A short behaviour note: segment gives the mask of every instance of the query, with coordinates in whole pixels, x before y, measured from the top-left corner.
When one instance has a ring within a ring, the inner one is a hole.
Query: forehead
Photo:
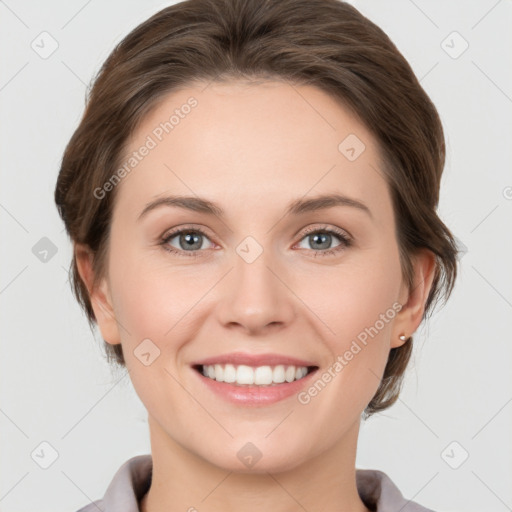
[[[195,195],[221,201],[237,198],[248,208],[284,202],[311,193],[339,192],[372,202],[381,201],[387,187],[382,174],[379,150],[374,137],[349,109],[317,87],[276,82],[250,84],[243,82],[215,83],[195,84],[170,93],[161,100],[142,121],[128,142],[120,163],[128,172],[119,185],[117,202],[120,209],[129,206],[139,212],[147,202],[164,193]]]

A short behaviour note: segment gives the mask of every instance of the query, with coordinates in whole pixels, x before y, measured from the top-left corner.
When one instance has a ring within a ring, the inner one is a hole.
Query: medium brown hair
[[[188,0],[163,9],[131,31],[114,49],[96,75],[81,122],[66,147],[55,189],[55,201],[72,242],[88,245],[94,256],[93,265],[96,281],[105,275],[108,244],[116,187],[99,201],[93,191],[102,186],[115,174],[125,145],[141,121],[164,96],[195,81],[278,80],[294,84],[316,86],[352,110],[376,138],[384,162],[383,169],[391,194],[396,221],[396,231],[403,277],[411,290],[413,283],[412,256],[421,248],[430,249],[436,256],[435,273],[422,320],[429,315],[440,297],[449,298],[457,273],[457,246],[453,236],[436,213],[445,158],[445,145],[442,125],[436,109],[416,78],[409,64],[384,32],[350,4],[337,0]],[[375,412],[389,408],[397,399],[413,346],[411,337],[406,343],[391,350],[380,386],[364,412],[366,418]],[[87,289],[78,274],[75,251],[70,269],[72,288],[93,329],[96,321]],[[104,343],[108,361],[125,366],[122,346]]]

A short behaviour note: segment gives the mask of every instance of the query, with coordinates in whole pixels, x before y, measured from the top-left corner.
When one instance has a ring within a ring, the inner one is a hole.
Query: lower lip
[[[231,383],[219,382],[204,376],[198,370],[193,370],[206,386],[215,393],[230,402],[238,405],[251,406],[263,406],[272,404],[288,398],[293,395],[298,394],[305,386],[309,384],[312,378],[316,374],[317,369],[313,370],[301,379],[289,383],[287,382],[279,384],[266,386],[250,385],[236,385]]]

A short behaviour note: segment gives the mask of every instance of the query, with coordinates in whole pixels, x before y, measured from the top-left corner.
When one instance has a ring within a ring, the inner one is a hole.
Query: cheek
[[[341,376],[333,387],[338,389],[338,399],[351,401],[357,399],[364,403],[370,400],[376,390],[389,355],[392,327],[400,307],[397,299],[401,280],[401,271],[397,252],[390,249],[388,254],[368,254],[368,259],[361,258],[358,263],[330,275],[328,293],[316,293],[312,307],[330,328],[325,338],[333,361],[338,360],[342,366],[338,365],[334,373]],[[360,394],[350,395],[353,389],[360,389]]]
[[[325,322],[330,328],[331,334],[341,343],[356,336],[372,326],[377,322],[379,330],[385,331],[389,329],[396,314],[392,304],[396,305],[401,279],[400,267],[397,253],[392,252],[387,256],[381,253],[372,254],[368,252],[365,258],[354,258],[354,263],[348,263],[337,270],[330,269],[319,282],[328,283],[322,287],[309,285],[308,302],[311,307]],[[380,320],[382,314],[386,315],[384,326]]]
[[[179,340],[193,316],[191,310],[203,294],[191,282],[173,275],[149,271],[126,279],[119,288],[116,305],[116,316],[130,334],[126,336],[121,335],[122,342],[131,345],[140,343],[143,339],[148,338],[154,341],[161,351],[177,348],[173,340]]]
[[[201,289],[197,274],[179,267],[173,269],[165,265],[165,259],[158,248],[141,251],[120,238],[112,244],[110,271],[113,300],[116,318],[121,326],[121,337],[123,344],[133,348],[146,338],[153,340],[160,350],[164,350],[169,341],[176,338],[176,332],[183,328],[187,321],[187,312],[200,297]],[[119,247],[126,248],[121,256]]]
[[[140,258],[126,254],[112,273],[111,277],[116,318],[122,327],[120,330],[124,356],[134,389],[150,414],[158,418],[160,414],[170,415],[168,419],[184,413],[183,408],[188,403],[187,398],[174,379],[182,380],[178,370],[180,366],[181,348],[195,335],[190,327],[191,309],[201,296],[200,290],[177,270],[171,271],[148,264],[150,258]],[[161,409],[161,403],[166,403],[165,413]]]

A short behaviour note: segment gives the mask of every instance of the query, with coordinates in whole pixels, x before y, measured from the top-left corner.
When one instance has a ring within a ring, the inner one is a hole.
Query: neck
[[[225,512],[271,510],[275,512],[292,512],[305,510],[369,512],[356,490],[355,461],[359,423],[355,424],[338,445],[311,459],[289,470],[276,473],[265,471],[258,473],[238,473],[215,466],[172,440],[151,417],[149,418],[153,466],[151,487],[140,503],[140,512],[159,512],[190,511],[213,512],[221,510]]]

